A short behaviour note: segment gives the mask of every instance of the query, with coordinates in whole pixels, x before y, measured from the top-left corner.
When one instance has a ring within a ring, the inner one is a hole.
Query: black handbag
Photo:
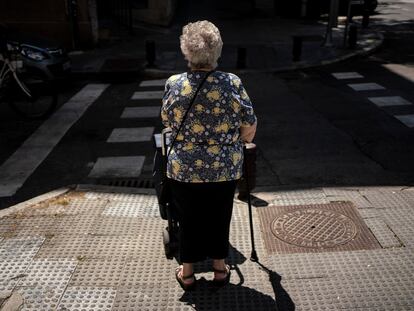
[[[192,99],[188,108],[185,113],[175,136],[171,143],[168,143],[169,131],[164,131],[160,134],[154,134],[154,141],[156,148],[153,163],[153,177],[154,185],[158,201],[161,218],[165,220],[168,219],[167,210],[171,204],[171,191],[168,178],[166,174],[168,157],[179,133],[186,119],[188,113],[192,106],[199,91],[207,78],[213,71],[209,71],[200,83]]]

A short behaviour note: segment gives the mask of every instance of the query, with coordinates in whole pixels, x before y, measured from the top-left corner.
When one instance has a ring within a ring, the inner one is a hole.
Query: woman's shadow
[[[231,245],[229,255],[227,262],[232,267],[232,274],[237,273],[239,280],[239,284],[228,284],[221,288],[216,288],[212,283],[203,277],[198,280],[196,288],[190,292],[185,292],[180,299],[180,301],[192,306],[196,310],[202,311],[221,310],[278,310],[285,311],[295,310],[295,306],[289,295],[284,289],[281,284],[281,276],[268,268],[259,262],[256,262],[262,270],[267,273],[274,292],[274,297],[262,293],[253,288],[243,286],[244,278],[238,266],[248,259]],[[211,266],[211,261],[207,261],[195,265],[195,273],[207,272]]]

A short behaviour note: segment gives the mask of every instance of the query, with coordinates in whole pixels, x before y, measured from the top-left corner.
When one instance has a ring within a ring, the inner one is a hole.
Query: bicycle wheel
[[[54,110],[58,101],[58,96],[56,88],[53,82],[46,79],[41,74],[31,73],[23,73],[18,76],[21,85],[14,80],[8,89],[7,95],[6,97],[8,102],[13,110],[24,117],[31,119],[40,119],[48,117]],[[30,96],[21,88],[23,87],[26,89],[30,95]]]

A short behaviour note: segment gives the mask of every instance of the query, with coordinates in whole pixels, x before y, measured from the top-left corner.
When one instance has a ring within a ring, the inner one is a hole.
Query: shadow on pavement
[[[180,299],[180,301],[192,306],[197,310],[279,310],[288,311],[295,310],[295,305],[288,293],[281,284],[282,277],[277,273],[273,271],[260,262],[256,262],[260,269],[267,273],[274,293],[274,298],[255,289],[243,285],[246,280],[238,266],[242,264],[248,259],[234,247],[230,244],[229,256],[227,262],[231,267],[232,273],[236,272],[239,279],[238,284],[229,284],[222,288],[216,288],[211,281],[207,280],[203,277],[198,280],[196,289],[191,292],[186,292]],[[210,271],[211,261],[208,260],[195,265],[195,273],[206,272]]]

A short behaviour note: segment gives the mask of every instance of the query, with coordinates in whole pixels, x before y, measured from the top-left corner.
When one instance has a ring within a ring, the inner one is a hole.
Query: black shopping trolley
[[[167,226],[162,230],[164,248],[165,254],[168,259],[173,259],[178,249],[178,232],[179,224],[175,212],[175,210],[171,204],[162,204],[158,201],[160,215],[163,220],[167,220]],[[171,133],[171,129],[166,128],[160,133],[153,135],[154,145],[156,150],[153,165],[153,178],[157,195],[158,198],[160,194],[160,182],[163,176],[162,175],[167,164],[166,161],[167,147]]]

